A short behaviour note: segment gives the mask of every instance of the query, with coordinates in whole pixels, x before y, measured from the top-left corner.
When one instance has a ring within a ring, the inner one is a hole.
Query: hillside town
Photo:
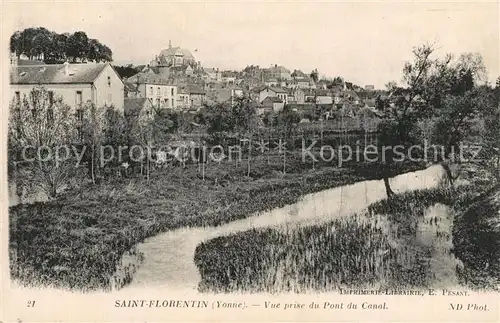
[[[300,117],[300,123],[334,120],[342,117],[354,119],[354,123],[361,129],[368,118],[375,122],[384,117],[382,102],[387,100],[388,94],[387,90],[376,90],[373,85],[358,86],[339,77],[320,78],[318,70],[307,73],[297,69],[290,69],[278,64],[265,67],[250,65],[240,71],[222,70],[216,67],[204,67],[202,62],[198,61],[189,49],[174,46],[169,42],[168,47],[159,51],[148,64],[135,66],[131,64],[124,67],[137,72],[130,76],[121,76],[110,63],[97,63],[91,62],[77,63],[47,64],[42,60],[30,59],[24,55],[12,54],[10,78],[12,98],[19,100],[30,91],[33,86],[42,85],[57,95],[61,95],[66,103],[80,105],[90,100],[95,105],[112,106],[119,111],[125,112],[139,108],[147,112],[142,114],[152,116],[154,111],[165,110],[194,114],[209,105],[223,104],[229,107],[234,106],[238,99],[247,98],[259,116],[281,112],[286,109],[296,112]]]

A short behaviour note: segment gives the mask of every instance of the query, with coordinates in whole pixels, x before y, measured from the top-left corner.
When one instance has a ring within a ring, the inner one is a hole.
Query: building
[[[331,93],[327,90],[321,89],[317,89],[314,91],[315,95],[315,103],[318,104],[332,104],[333,102],[333,97]]]
[[[208,81],[218,82],[222,82],[222,74],[218,68],[204,68],[203,70],[205,74],[205,79]]]
[[[311,85],[312,81],[308,75],[299,70],[294,70],[294,71],[291,75],[293,80],[291,83],[293,88],[307,89],[311,88]]]
[[[139,84],[138,88],[140,93],[140,97],[147,98],[151,100],[156,108],[177,109],[177,86],[173,85],[168,82],[154,81],[146,81]]]
[[[194,73],[194,69],[189,65],[181,65],[179,66],[172,66],[168,68],[165,72],[173,76],[192,76]]]
[[[226,77],[222,77],[222,82],[224,82],[226,84],[236,84],[236,77],[232,76],[224,76]]]
[[[185,87],[179,87],[177,93],[177,106],[181,109],[185,110],[190,108],[190,100],[189,91],[184,88]]]
[[[262,106],[264,111],[269,111],[278,112],[283,111],[285,103],[284,102],[281,98],[268,96],[262,102]]]
[[[124,84],[124,96],[127,98],[133,98],[140,97],[138,89],[136,85],[137,84],[135,84],[125,81]]]
[[[127,79],[125,83],[130,83],[135,85],[138,92],[137,97],[147,98],[151,100],[154,106],[160,109],[177,109],[177,85],[175,85],[173,79],[162,74],[156,74],[153,72],[141,72]]]
[[[232,87],[227,87],[215,89],[210,91],[212,95],[211,96],[211,100],[212,100],[219,103],[228,103],[232,106],[236,103],[238,99],[243,97],[244,96],[243,91],[241,88],[234,86],[230,86]]]
[[[346,101],[351,102],[357,105],[360,104],[361,101],[358,94],[354,91],[352,90],[348,90],[344,92],[344,99],[345,97]]]
[[[206,101],[206,94],[205,90],[201,87],[196,85],[189,85],[187,89],[187,90],[189,94],[190,105],[191,109],[197,109],[201,108]]]
[[[155,111],[154,108],[153,103],[150,99],[146,98],[124,98],[124,114],[130,117],[132,116],[137,118],[137,122],[141,123],[146,122],[153,119]]]
[[[276,97],[280,98],[286,105],[288,102],[288,95],[287,91],[282,88],[278,87],[270,87],[266,86],[266,87],[260,90],[259,93],[259,102],[263,102],[265,98],[270,97]]]
[[[305,89],[303,90],[304,94],[304,103],[315,103],[316,101],[316,94],[314,90],[312,89]]]
[[[171,41],[169,41],[169,47],[161,51],[150,63],[151,66],[162,66],[166,67],[175,66],[188,66],[194,67],[199,66],[191,52],[187,49],[179,47],[172,47]]]
[[[73,64],[65,63],[63,64],[12,66],[10,72],[10,83],[11,97],[20,100],[32,90],[36,86],[43,86],[54,95],[61,96],[64,102],[72,107],[78,108],[87,102],[91,102],[96,106],[100,107],[105,106],[113,106],[119,111],[123,112],[124,104],[124,84],[120,77],[114,69],[109,63],[95,64]]]
[[[375,86],[373,85],[365,85],[365,90],[374,90],[375,88]]]
[[[311,80],[308,78],[298,78],[294,80],[294,85],[298,88],[303,89],[307,89],[311,88]]]
[[[293,90],[293,94],[295,101],[295,103],[300,104],[304,104],[305,102],[305,91],[301,88],[296,88]]]
[[[270,68],[266,70],[266,75],[267,79],[275,79],[280,81],[284,80],[287,81],[293,79],[289,70],[282,66],[275,65]]]
[[[265,81],[264,84],[269,87],[278,87],[280,86],[280,82],[276,79],[269,79]]]

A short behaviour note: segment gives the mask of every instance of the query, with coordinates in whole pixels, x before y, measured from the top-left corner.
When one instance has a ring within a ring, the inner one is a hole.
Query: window
[[[160,87],[157,87],[157,96],[161,96],[161,91]]]
[[[18,104],[20,101],[20,93],[21,92],[17,91],[15,93],[15,99]]]
[[[159,108],[160,106],[160,98],[157,98],[156,100],[156,104]]]
[[[171,96],[174,96],[174,90],[172,87],[171,92]]]
[[[112,86],[111,85],[111,77],[109,76],[107,77],[108,83],[108,87]]]
[[[107,97],[107,101],[110,105],[112,102],[112,94],[110,93],[108,93]]]
[[[81,106],[82,102],[82,92],[80,91],[76,91],[76,104],[78,107]]]
[[[149,92],[148,90],[149,94],[147,95],[152,96],[153,96],[153,88],[151,85],[149,88]]]
[[[80,141],[83,141],[83,131],[82,126],[84,117],[84,113],[83,109],[79,108],[78,107],[76,111],[77,127],[78,137]]]

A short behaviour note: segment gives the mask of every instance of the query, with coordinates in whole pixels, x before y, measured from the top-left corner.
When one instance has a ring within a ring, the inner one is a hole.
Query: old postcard
[[[500,91],[499,2],[364,2],[312,1],[169,2],[5,1],[2,5],[2,189],[0,322],[225,322],[243,321],[500,322]]]

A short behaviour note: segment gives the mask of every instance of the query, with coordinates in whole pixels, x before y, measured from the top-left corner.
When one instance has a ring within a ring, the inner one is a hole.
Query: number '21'
[[[34,307],[35,305],[35,301],[33,300],[31,300],[27,302],[27,307]]]

